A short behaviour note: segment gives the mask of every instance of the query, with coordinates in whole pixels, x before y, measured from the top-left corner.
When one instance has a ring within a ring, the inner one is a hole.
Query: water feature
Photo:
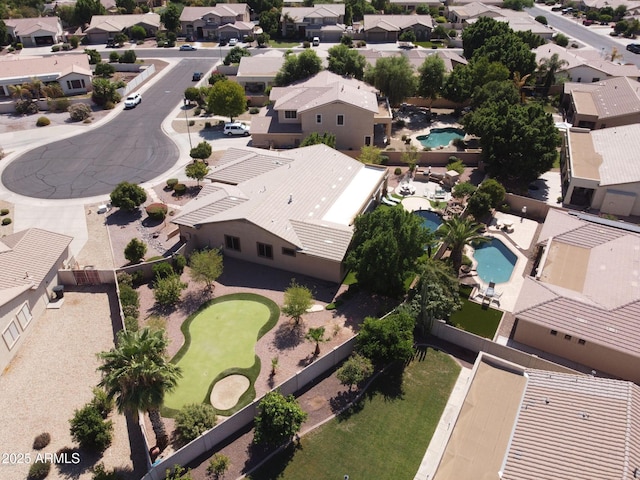
[[[491,282],[498,283],[502,283],[507,282],[510,278],[518,258],[503,242],[496,238],[492,238],[489,242],[483,243],[476,246],[473,256],[477,262],[477,272],[479,277],[487,284]]]
[[[423,147],[436,148],[449,145],[454,139],[461,139],[465,137],[465,131],[458,128],[447,127],[445,128],[435,128],[431,129],[430,133],[426,135],[421,135],[416,137]]]
[[[426,210],[417,210],[412,213],[419,216],[422,218],[423,226],[431,232],[435,232],[439,226],[443,223],[442,217],[436,213],[432,211]]]

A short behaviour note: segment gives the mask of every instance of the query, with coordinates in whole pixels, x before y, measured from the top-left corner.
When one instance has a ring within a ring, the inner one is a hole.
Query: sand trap
[[[210,397],[210,401],[213,407],[217,410],[227,410],[235,406],[243,393],[249,388],[250,382],[248,378],[242,375],[230,375],[217,382],[213,388]]]

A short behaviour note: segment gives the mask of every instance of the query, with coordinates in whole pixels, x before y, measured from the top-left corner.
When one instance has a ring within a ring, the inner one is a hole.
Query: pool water
[[[511,276],[515,265],[517,261],[517,257],[506,245],[496,238],[492,238],[489,242],[483,243],[475,247],[474,257],[477,262],[477,272],[479,277],[487,284],[491,282],[500,283],[507,282]]]
[[[439,226],[443,223],[441,216],[434,212],[427,210],[418,210],[413,212],[414,214],[419,216],[422,218],[423,226],[431,232],[435,232]]]
[[[434,148],[442,146],[446,146],[455,139],[461,139],[465,137],[465,131],[457,128],[448,127],[446,128],[435,128],[431,129],[430,133],[426,135],[421,135],[416,137],[423,147]]]

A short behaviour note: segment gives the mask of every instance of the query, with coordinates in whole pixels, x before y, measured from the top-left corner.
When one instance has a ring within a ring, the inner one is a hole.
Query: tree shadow
[[[301,367],[305,367],[309,365],[314,362],[317,358],[317,357],[314,352],[310,353],[310,354],[303,358],[298,361],[298,366]]]
[[[377,395],[381,395],[385,401],[393,401],[402,399],[404,395],[403,386],[403,378],[405,365],[398,362],[396,362],[387,367],[375,381],[370,386],[365,393],[366,399],[371,399]]]
[[[59,472],[60,478],[74,480],[78,479],[84,474],[90,471],[93,466],[95,466],[102,457],[102,454],[75,447],[64,447],[56,452],[58,459],[55,463]]]
[[[251,473],[251,478],[255,480],[263,480],[280,478],[285,469],[295,456],[296,452],[303,449],[302,445],[298,442],[292,442],[284,447],[265,463],[255,471]],[[261,460],[265,458],[274,451],[275,447],[262,447],[258,445],[252,444],[249,448],[249,460],[247,461],[246,468],[242,471],[246,472],[251,469],[247,464],[257,465]]]
[[[329,401],[330,407],[333,414],[337,415],[338,421],[343,421],[347,419],[352,415],[362,410],[364,406],[363,402],[360,400],[354,402],[360,390],[354,390],[348,391],[339,391],[336,396],[332,397]]]
[[[153,218],[149,216],[148,216],[143,219],[141,223],[144,227],[149,228],[157,227],[158,226],[165,222],[165,219],[159,218]]]
[[[304,341],[305,329],[301,323],[298,324],[286,322],[280,323],[280,324],[275,332],[274,344],[278,350],[286,350],[294,348]]]
[[[183,313],[188,315],[196,311],[203,304],[213,298],[213,291],[206,288],[196,290],[191,290],[182,296],[180,301],[178,307]]]
[[[127,225],[140,219],[142,215],[142,211],[138,209],[132,212],[124,210],[118,209],[108,214],[105,223],[108,225],[114,225],[123,227]]]

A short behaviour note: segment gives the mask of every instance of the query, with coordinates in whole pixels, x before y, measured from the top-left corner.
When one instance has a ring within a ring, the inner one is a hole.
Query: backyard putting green
[[[251,384],[250,391],[254,392],[253,385],[260,370],[260,364],[254,350],[256,341],[276,324],[279,316],[279,310],[276,304],[267,298],[253,294],[235,294],[224,296],[208,302],[186,320],[181,326],[186,342],[171,361],[181,367],[183,375],[174,391],[165,396],[163,413],[171,416],[187,404],[207,402],[214,382],[224,378],[225,374],[243,374],[249,378]]]

